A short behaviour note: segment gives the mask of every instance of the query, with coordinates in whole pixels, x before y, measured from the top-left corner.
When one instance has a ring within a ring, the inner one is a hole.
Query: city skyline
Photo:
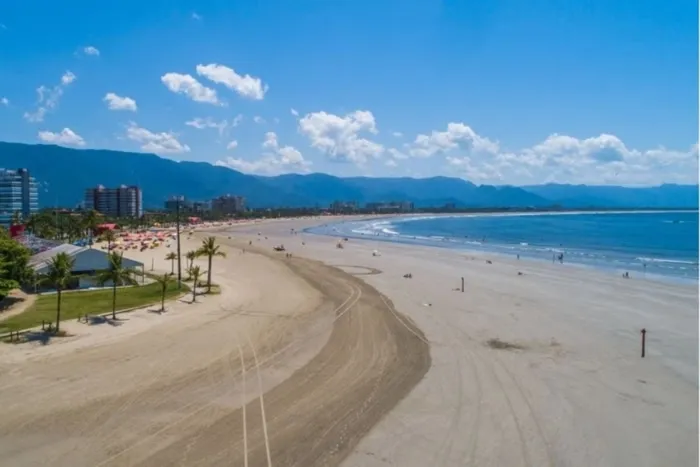
[[[14,218],[19,214],[20,217],[25,219],[38,211],[38,183],[31,175],[30,171],[24,168],[9,169],[5,168],[0,168],[0,225],[4,226],[8,226],[12,224]]]
[[[180,0],[127,12],[131,0],[122,5],[83,11],[64,5],[46,5],[46,19],[59,13],[69,19],[69,26],[33,21],[29,5],[17,4],[0,11],[0,44],[5,52],[0,69],[0,140],[155,153],[176,160],[204,161],[255,174],[324,172],[338,176],[455,176],[478,183],[528,185],[548,182],[629,185],[652,185],[666,182],[697,183],[697,3],[653,1],[633,5],[599,0],[582,4],[526,4],[504,1],[466,7],[457,2],[358,2],[325,4],[305,0],[292,7],[282,1],[223,7],[212,1],[198,3],[196,9]],[[31,37],[36,26],[55,40],[38,42]]]

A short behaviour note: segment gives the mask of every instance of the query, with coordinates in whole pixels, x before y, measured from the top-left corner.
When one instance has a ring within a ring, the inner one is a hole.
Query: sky
[[[589,184],[643,185],[698,182],[698,0],[489,0],[338,0],[118,1],[23,2],[11,0],[0,3],[0,140],[152,153],[175,160],[203,161],[258,175],[322,172],[339,176],[460,177],[478,184],[584,183]]]

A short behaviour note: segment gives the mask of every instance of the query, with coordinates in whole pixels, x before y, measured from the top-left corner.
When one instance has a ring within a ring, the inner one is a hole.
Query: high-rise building
[[[86,189],[84,203],[87,210],[94,210],[106,216],[113,217],[142,217],[143,213],[142,202],[142,192],[139,187],[122,185],[117,188],[109,188],[99,185],[98,187]]]
[[[203,213],[210,210],[210,202],[205,202],[191,201],[183,197],[179,197],[180,211],[184,213]],[[174,196],[169,199],[165,201],[164,206],[166,211],[171,212],[177,211],[178,197]]]
[[[18,212],[25,221],[34,213],[38,210],[38,196],[37,183],[27,169],[8,170],[0,168],[0,224],[6,226],[10,225],[15,214]]]
[[[240,196],[225,195],[214,199],[211,202],[211,207],[212,211],[222,214],[230,214],[239,213],[245,211],[245,198]]]

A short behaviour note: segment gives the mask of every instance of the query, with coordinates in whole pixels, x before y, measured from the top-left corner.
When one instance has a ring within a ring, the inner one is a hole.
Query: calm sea
[[[309,230],[314,233],[361,238],[371,237],[378,241],[388,241],[487,251],[551,261],[560,254],[564,254],[564,262],[642,274],[694,281],[698,281],[698,212],[630,212],[626,213],[562,213],[398,217],[332,224]]]

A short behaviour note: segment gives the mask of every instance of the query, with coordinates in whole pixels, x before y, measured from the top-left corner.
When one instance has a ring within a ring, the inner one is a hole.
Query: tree
[[[191,270],[194,265],[193,263],[197,256],[197,252],[195,251],[190,251],[186,253],[186,258],[189,262],[188,269],[188,273]]]
[[[99,223],[99,215],[96,210],[92,209],[87,211],[83,214],[82,221],[82,226],[85,230],[91,246],[93,242],[92,239]]]
[[[170,275],[166,274],[161,275],[163,276],[155,276],[154,278],[155,282],[159,284],[161,289],[161,312],[165,311],[165,298],[168,286],[172,280]]]
[[[116,240],[116,235],[114,231],[110,229],[107,229],[102,233],[101,237],[103,241],[107,241],[108,245],[108,251],[111,251],[111,247],[112,243]]]
[[[198,265],[190,268],[189,273],[193,280],[193,284],[192,289],[193,293],[192,300],[193,304],[196,300],[196,291],[199,279],[203,273]]]
[[[135,271],[124,266],[123,263],[123,255],[116,252],[110,252],[108,257],[109,259],[109,268],[97,274],[97,282],[102,286],[111,281],[113,290],[112,307],[112,318],[116,320],[116,305],[117,287],[121,285],[126,285],[137,286],[138,284],[134,277]]]
[[[19,282],[10,278],[8,272],[7,268],[7,264],[0,257],[0,301],[8,295],[10,291],[19,287]]]
[[[197,256],[205,256],[208,258],[207,285],[207,293],[211,293],[211,280],[212,260],[214,256],[222,257],[226,257],[226,254],[222,251],[220,251],[220,245],[216,245],[216,241],[215,237],[208,237],[202,241],[202,245],[198,251],[197,249]]]
[[[4,280],[18,282],[20,285],[29,283],[33,270],[28,264],[31,254],[30,250],[20,243],[10,238],[7,232],[3,231],[0,235],[0,262],[4,271],[0,276]],[[0,291],[0,299],[4,295]],[[17,288],[14,285],[10,288]]]
[[[61,310],[62,291],[68,288],[73,277],[72,272],[75,263],[75,259],[64,252],[55,255],[48,264],[48,268],[47,272],[39,277],[39,283],[51,286],[56,290],[57,300],[56,325],[56,331],[59,331]]]
[[[174,275],[174,271],[175,261],[178,257],[176,253],[175,252],[171,252],[166,255],[165,259],[171,261],[171,275]]]

